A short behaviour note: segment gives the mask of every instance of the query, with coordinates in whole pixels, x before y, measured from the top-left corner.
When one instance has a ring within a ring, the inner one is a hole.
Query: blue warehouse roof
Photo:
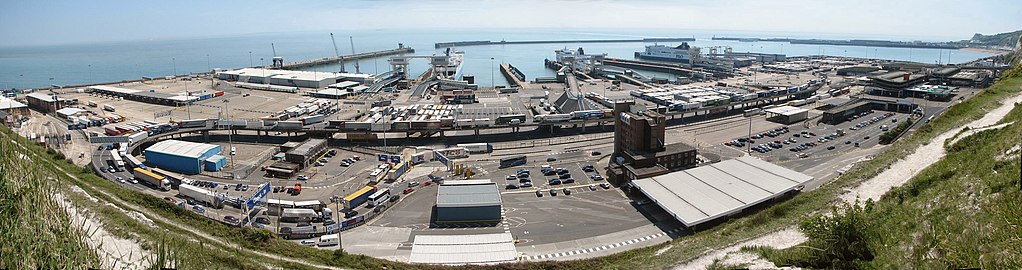
[[[191,158],[200,158],[210,151],[217,149],[217,145],[208,144],[174,140],[166,140],[155,144],[146,149],[144,151]]]

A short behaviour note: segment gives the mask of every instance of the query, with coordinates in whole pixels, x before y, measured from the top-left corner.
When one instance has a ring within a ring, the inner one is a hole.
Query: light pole
[[[249,53],[250,67],[254,67],[254,65],[252,55],[252,51],[247,52]]]
[[[494,58],[492,57],[490,58],[491,62],[491,88],[495,88],[494,75]]]
[[[215,73],[212,69],[211,66],[211,62],[210,55],[208,54],[206,54],[207,62],[207,70],[208,68],[211,83],[210,86],[211,89],[215,90],[215,86],[214,77]]]
[[[234,154],[235,156],[235,154],[232,137],[233,132],[234,128],[233,121],[230,125],[228,136],[229,136],[229,145],[231,149],[230,155],[231,157],[231,165],[233,169],[235,165]],[[229,116],[229,102],[228,98],[223,100],[224,106],[224,110],[226,111],[227,115],[226,119],[230,119]],[[232,179],[235,177],[233,171],[232,173]],[[220,118],[225,118],[222,114]]]

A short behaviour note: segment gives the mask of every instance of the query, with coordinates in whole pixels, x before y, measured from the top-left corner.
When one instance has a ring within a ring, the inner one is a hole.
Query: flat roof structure
[[[746,156],[701,167],[633,181],[635,186],[683,224],[689,227],[740,212],[745,209],[777,197],[801,187],[813,177],[752,157]]]
[[[335,88],[340,89],[353,87],[359,85],[360,85],[360,83],[351,81],[344,81],[333,84],[327,86],[330,88]]]
[[[465,207],[486,206],[501,205],[501,199],[499,190],[494,182],[487,180],[459,180],[457,181],[446,181],[439,186],[436,205],[438,208],[445,207]]]
[[[808,112],[808,109],[806,109],[790,106],[781,106],[773,108],[767,109],[764,112],[780,115],[786,116],[790,116],[802,113]]]
[[[13,109],[29,107],[27,105],[6,97],[0,97],[0,109]]]
[[[145,150],[149,151],[171,155],[193,158],[200,158],[201,156],[209,151],[216,149],[217,145],[208,144],[174,140],[166,140],[154,144]]]
[[[354,95],[355,93],[346,89],[339,89],[329,88],[327,89],[323,89],[309,94],[312,96],[326,98],[343,98],[350,95]]]
[[[498,233],[494,234],[460,235],[416,235],[413,242],[411,254],[409,258],[409,263],[442,264],[453,265],[476,264],[492,264],[516,262],[518,254],[514,244],[514,239],[510,233]]]
[[[135,93],[142,92],[144,91],[116,87],[100,85],[96,85],[98,86],[90,86],[89,89],[93,91],[102,91],[120,94],[123,95],[133,94]]]

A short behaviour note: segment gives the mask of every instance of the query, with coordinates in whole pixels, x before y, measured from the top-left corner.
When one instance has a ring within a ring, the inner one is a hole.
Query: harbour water
[[[284,58],[286,62],[334,56],[334,47],[327,32],[301,32],[297,33],[271,33],[218,37],[137,41],[90,44],[23,47],[0,47],[0,88],[38,88],[53,85],[69,85],[116,81],[208,71],[212,68],[236,68],[254,65],[268,65],[273,55],[270,42],[276,46],[276,55]],[[440,54],[443,49],[434,49],[434,42],[484,40],[612,39],[654,37],[693,37],[697,39],[691,45],[703,47],[714,46],[731,46],[735,52],[781,53],[789,56],[828,55],[912,61],[928,63],[962,63],[990,55],[975,51],[792,44],[776,42],[747,42],[710,40],[713,36],[750,37],[767,37],[904,40],[908,38],[807,33],[753,33],[698,30],[634,29],[589,30],[527,29],[479,30],[421,30],[334,31],[340,55],[351,54],[352,50],[348,37],[353,37],[355,53],[397,48],[398,42],[414,48],[417,55]],[[554,76],[553,72],[543,67],[543,59],[552,58],[554,49],[583,47],[587,53],[606,53],[611,57],[632,59],[634,52],[644,50],[645,43],[537,44],[463,47],[455,49],[465,51],[464,74],[475,76],[477,84],[484,87],[507,84],[497,70],[498,64],[506,62],[518,67],[530,79]],[[391,69],[385,58],[359,61],[359,69],[364,73],[380,73]],[[428,67],[426,60],[413,60],[410,70],[416,76]],[[320,71],[339,71],[337,64],[306,69]],[[345,64],[348,72],[355,71],[354,63]]]

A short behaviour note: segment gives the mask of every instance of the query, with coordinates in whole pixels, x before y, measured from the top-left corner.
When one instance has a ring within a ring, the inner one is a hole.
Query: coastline
[[[1006,54],[1012,52],[1008,50],[991,49],[983,48],[965,47],[967,48],[961,48],[961,50],[965,50],[969,51],[985,53],[997,55],[1001,55]]]

